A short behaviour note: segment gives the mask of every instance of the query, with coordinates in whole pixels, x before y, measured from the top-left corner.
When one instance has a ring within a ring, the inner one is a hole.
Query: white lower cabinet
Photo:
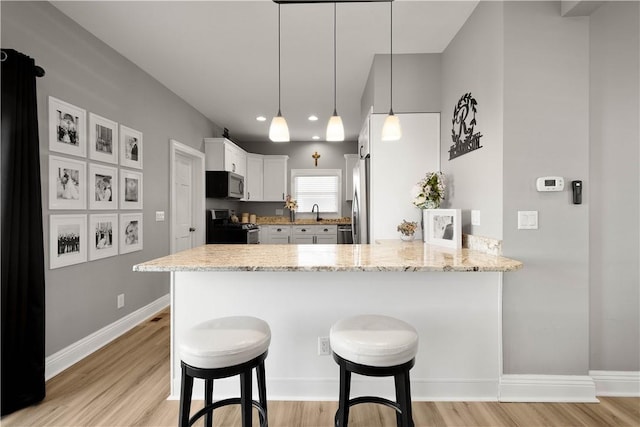
[[[270,244],[337,244],[337,225],[319,225],[261,225],[261,243]]]
[[[269,226],[261,226],[266,230],[264,243],[273,244],[290,244],[291,226],[285,225],[271,225]]]
[[[293,226],[292,239],[292,243],[299,244],[337,244],[337,225],[304,225],[302,226]]]

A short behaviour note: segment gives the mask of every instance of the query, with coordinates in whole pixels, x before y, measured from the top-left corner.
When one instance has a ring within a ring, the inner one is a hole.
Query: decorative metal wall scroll
[[[472,97],[471,93],[467,93],[460,98],[454,110],[452,122],[452,144],[449,151],[450,155],[450,160],[468,153],[477,149],[482,148],[480,144],[481,132],[474,133],[474,127],[476,124],[476,120],[475,116],[477,111],[476,107],[477,101]]]

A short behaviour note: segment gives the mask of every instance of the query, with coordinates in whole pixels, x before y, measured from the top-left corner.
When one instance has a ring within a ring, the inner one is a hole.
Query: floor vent
[[[152,319],[151,318],[150,322],[157,322],[163,319],[161,318],[163,317],[156,317]]]

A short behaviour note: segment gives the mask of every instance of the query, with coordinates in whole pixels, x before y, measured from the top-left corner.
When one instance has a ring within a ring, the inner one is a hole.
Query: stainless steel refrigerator
[[[353,172],[353,190],[352,213],[351,217],[352,223],[352,239],[354,244],[362,244],[369,243],[368,214],[369,186],[368,182],[369,174],[370,157],[368,157],[359,160],[354,167]]]

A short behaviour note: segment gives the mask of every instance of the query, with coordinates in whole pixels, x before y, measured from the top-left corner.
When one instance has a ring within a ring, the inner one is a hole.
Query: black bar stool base
[[[268,352],[264,352],[263,354],[245,363],[229,367],[213,369],[204,369],[191,366],[181,361],[182,373],[182,378],[180,402],[179,427],[191,427],[198,419],[205,416],[205,427],[212,427],[213,422],[212,418],[214,410],[228,405],[241,404],[242,427],[252,427],[252,408],[257,408],[260,421],[260,427],[268,427],[268,421],[265,372],[264,361]],[[240,375],[241,397],[226,399],[213,403],[213,380]],[[205,406],[190,418],[190,409],[192,397],[193,382],[195,378],[205,379]],[[259,401],[252,400],[252,372],[255,367],[256,371],[258,387]]]
[[[393,408],[396,412],[397,427],[414,427],[412,415],[409,370],[415,365],[415,358],[403,364],[389,367],[378,367],[358,364],[347,360],[333,353],[333,357],[340,368],[340,381],[339,406],[334,419],[335,427],[348,427],[349,408],[362,403],[370,403],[381,404]],[[396,402],[379,397],[371,396],[365,396],[349,399],[350,389],[351,373],[369,376],[380,377],[393,376],[395,381]]]

